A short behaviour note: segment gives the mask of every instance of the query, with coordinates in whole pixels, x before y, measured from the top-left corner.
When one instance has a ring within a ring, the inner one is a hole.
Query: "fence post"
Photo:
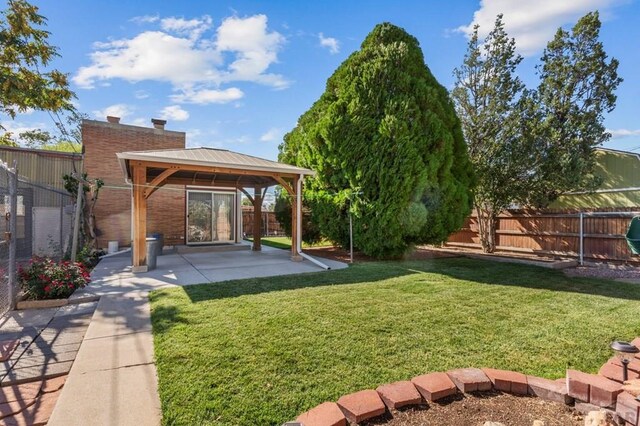
[[[579,264],[582,266],[584,263],[584,224],[583,226],[584,218],[584,213],[580,211],[579,216]]]
[[[8,172],[9,182],[10,213],[9,224],[9,231],[10,235],[9,244],[9,255],[8,276],[10,309],[14,310],[16,302],[17,276],[16,272],[17,232],[17,186],[18,182],[17,175],[17,161],[14,160],[12,169]]]

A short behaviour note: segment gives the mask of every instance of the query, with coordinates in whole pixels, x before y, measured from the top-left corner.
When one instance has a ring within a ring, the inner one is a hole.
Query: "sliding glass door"
[[[234,242],[235,193],[195,190],[187,190],[187,244],[198,244]]]

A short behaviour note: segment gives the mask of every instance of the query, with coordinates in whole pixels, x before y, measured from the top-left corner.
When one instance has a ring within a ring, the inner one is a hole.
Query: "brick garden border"
[[[295,422],[284,423],[288,426],[345,426],[349,423],[357,424],[407,406],[428,404],[460,392],[464,393],[496,390],[517,395],[528,395],[573,406],[579,411],[586,414],[591,411],[605,409],[620,425],[631,426],[640,426],[640,401],[622,388],[622,366],[617,358],[612,357],[601,368],[597,375],[568,369],[565,378],[553,380],[532,376],[528,376],[518,372],[486,368],[465,368],[452,370],[445,372],[434,372],[415,377],[409,381],[401,381],[379,386],[376,390],[369,389],[342,396],[337,402],[325,402],[298,416]],[[640,354],[629,364],[629,379],[640,379]],[[640,347],[640,336],[631,342]]]

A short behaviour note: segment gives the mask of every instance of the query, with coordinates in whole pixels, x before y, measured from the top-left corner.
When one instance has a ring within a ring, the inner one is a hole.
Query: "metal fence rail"
[[[577,258],[582,263],[586,261],[610,261],[639,262],[638,257],[632,254],[626,243],[625,234],[632,217],[638,214],[637,208],[626,209],[605,209],[579,212],[570,210],[510,211],[498,216],[496,230],[497,250],[505,251]],[[477,218],[473,215],[468,218],[461,230],[451,235],[446,243],[447,246],[480,249]]]

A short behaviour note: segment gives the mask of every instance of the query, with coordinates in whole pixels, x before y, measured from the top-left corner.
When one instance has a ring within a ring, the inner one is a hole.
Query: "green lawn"
[[[269,246],[282,249],[291,249],[291,237],[262,237],[261,241],[263,245]],[[310,244],[303,242],[303,248],[316,247],[328,247],[333,245],[333,243],[326,241],[321,241],[315,244]],[[253,241],[250,238],[249,241]]]
[[[640,333],[640,286],[608,281],[566,278],[561,272],[533,267],[459,258],[424,261],[363,263],[338,271],[200,285],[156,291],[151,294],[152,320],[164,424],[277,425],[326,400],[334,400],[344,394],[429,372],[468,366],[506,368],[550,378],[562,377],[567,367],[593,372],[611,355],[607,345],[615,338],[631,339]]]

